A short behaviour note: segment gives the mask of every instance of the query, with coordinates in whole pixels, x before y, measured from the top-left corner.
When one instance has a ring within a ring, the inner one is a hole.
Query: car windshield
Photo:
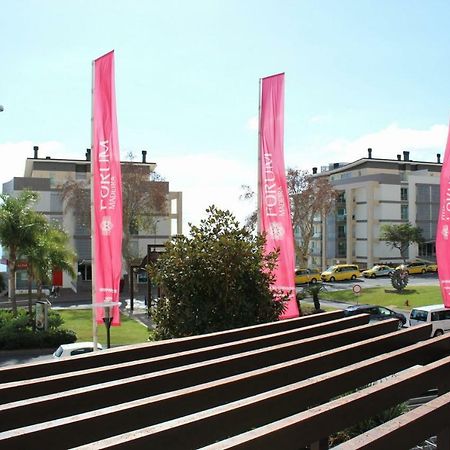
[[[327,272],[333,272],[335,270],[336,266],[331,266],[327,268],[326,271]]]
[[[60,357],[62,355],[63,351],[63,347],[61,346],[54,352],[56,353],[54,353],[56,357]]]
[[[420,310],[416,309],[411,310],[410,319],[421,321],[426,321],[427,319],[427,315],[428,315],[427,311]]]

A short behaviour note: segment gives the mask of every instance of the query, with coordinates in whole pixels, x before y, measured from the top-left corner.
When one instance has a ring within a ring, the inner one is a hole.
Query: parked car
[[[427,264],[423,262],[412,262],[405,265],[400,265],[395,269],[399,269],[404,266],[405,270],[410,274],[423,274],[427,272]]]
[[[295,274],[295,284],[297,284],[316,283],[319,279],[320,281],[320,273],[317,269],[313,269],[301,268],[300,269],[296,269]]]
[[[362,275],[367,278],[375,278],[381,276],[389,276],[393,273],[394,269],[393,268],[386,265],[376,265],[369,269],[362,271]]]
[[[331,266],[321,273],[321,277],[322,281],[327,281],[331,282],[345,280],[353,280],[360,276],[360,271],[358,265],[348,264],[340,264]]]
[[[94,346],[93,342],[75,342],[77,343],[65,344],[60,345],[57,349],[53,354],[53,358],[59,358],[69,356],[73,356],[91,352],[93,352],[93,348]],[[102,346],[98,342],[97,346],[98,350],[102,350]]]
[[[427,272],[438,272],[438,268],[437,264],[428,264],[426,268]]]
[[[405,315],[401,313],[396,312],[388,308],[382,306],[366,304],[361,304],[359,305],[354,305],[347,307],[344,311],[344,316],[349,316],[358,314],[365,313],[370,315],[370,320],[375,321],[384,320],[392,318],[399,320],[399,329],[407,324],[407,319]]]
[[[441,335],[445,332],[450,330],[450,308],[446,308],[443,304],[436,304],[432,305],[424,306],[413,308],[411,311],[409,321],[411,326],[413,326],[425,323],[431,323],[432,327],[431,336],[437,336]]]

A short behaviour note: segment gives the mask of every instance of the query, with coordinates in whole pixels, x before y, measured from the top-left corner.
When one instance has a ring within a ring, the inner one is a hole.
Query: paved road
[[[359,285],[363,289],[378,287],[384,287],[387,289],[392,288],[390,277],[381,277],[374,279],[370,279],[362,277],[352,281],[343,281],[331,283],[324,283],[327,290],[330,291],[348,290],[352,289],[355,285]],[[428,274],[410,275],[407,288],[426,285],[439,285],[437,274],[427,273]],[[321,306],[339,309],[344,309],[351,304],[350,303],[330,301],[320,298]],[[394,308],[395,311],[402,313],[408,318],[409,316],[409,310],[403,310],[399,308]],[[312,299],[307,298],[302,301],[312,305]],[[301,290],[303,286],[297,286],[297,292]],[[357,298],[355,295],[355,303],[357,302]]]
[[[55,349],[41,349],[37,350],[23,350],[0,351],[0,368],[13,365],[19,364],[39,362],[45,361],[49,361],[53,360],[52,354]]]

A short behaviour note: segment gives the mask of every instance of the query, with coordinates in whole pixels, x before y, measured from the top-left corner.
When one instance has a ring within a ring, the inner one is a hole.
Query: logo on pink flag
[[[436,252],[439,278],[443,302],[446,307],[450,308],[450,262],[449,258],[450,250],[450,239],[449,235],[450,215],[450,128],[441,172],[440,183],[440,205],[438,222],[436,236]]]
[[[122,187],[116,111],[114,73],[114,52],[110,52],[94,61],[93,120],[93,144],[92,161],[93,185],[93,223],[92,236],[94,244],[94,273],[93,280],[95,284],[94,299],[95,304],[116,302],[112,312],[112,325],[120,325],[120,318],[118,305],[119,299],[119,288],[122,266]],[[104,314],[104,308],[96,307],[96,322],[101,324]]]
[[[294,277],[295,266],[293,232],[291,220],[289,198],[287,189],[284,160],[284,74],[280,74],[262,79],[260,120],[259,179],[259,221],[260,231],[266,233],[266,251],[270,252],[280,248],[279,264],[275,271],[276,279],[273,289],[279,289],[290,296],[285,310],[281,317],[283,319],[298,317],[299,312],[296,300]]]

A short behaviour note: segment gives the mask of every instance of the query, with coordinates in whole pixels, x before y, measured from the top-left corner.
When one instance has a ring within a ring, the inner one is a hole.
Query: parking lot
[[[391,286],[391,279],[387,276],[383,276],[385,277],[369,278],[360,277],[354,280],[344,281],[328,282],[324,283],[328,289],[335,290],[339,290],[352,289],[355,284],[359,284],[362,288],[383,287]],[[439,285],[438,277],[436,273],[425,273],[427,274],[410,275],[409,278],[408,286],[433,285]],[[300,290],[302,286],[298,286]]]

